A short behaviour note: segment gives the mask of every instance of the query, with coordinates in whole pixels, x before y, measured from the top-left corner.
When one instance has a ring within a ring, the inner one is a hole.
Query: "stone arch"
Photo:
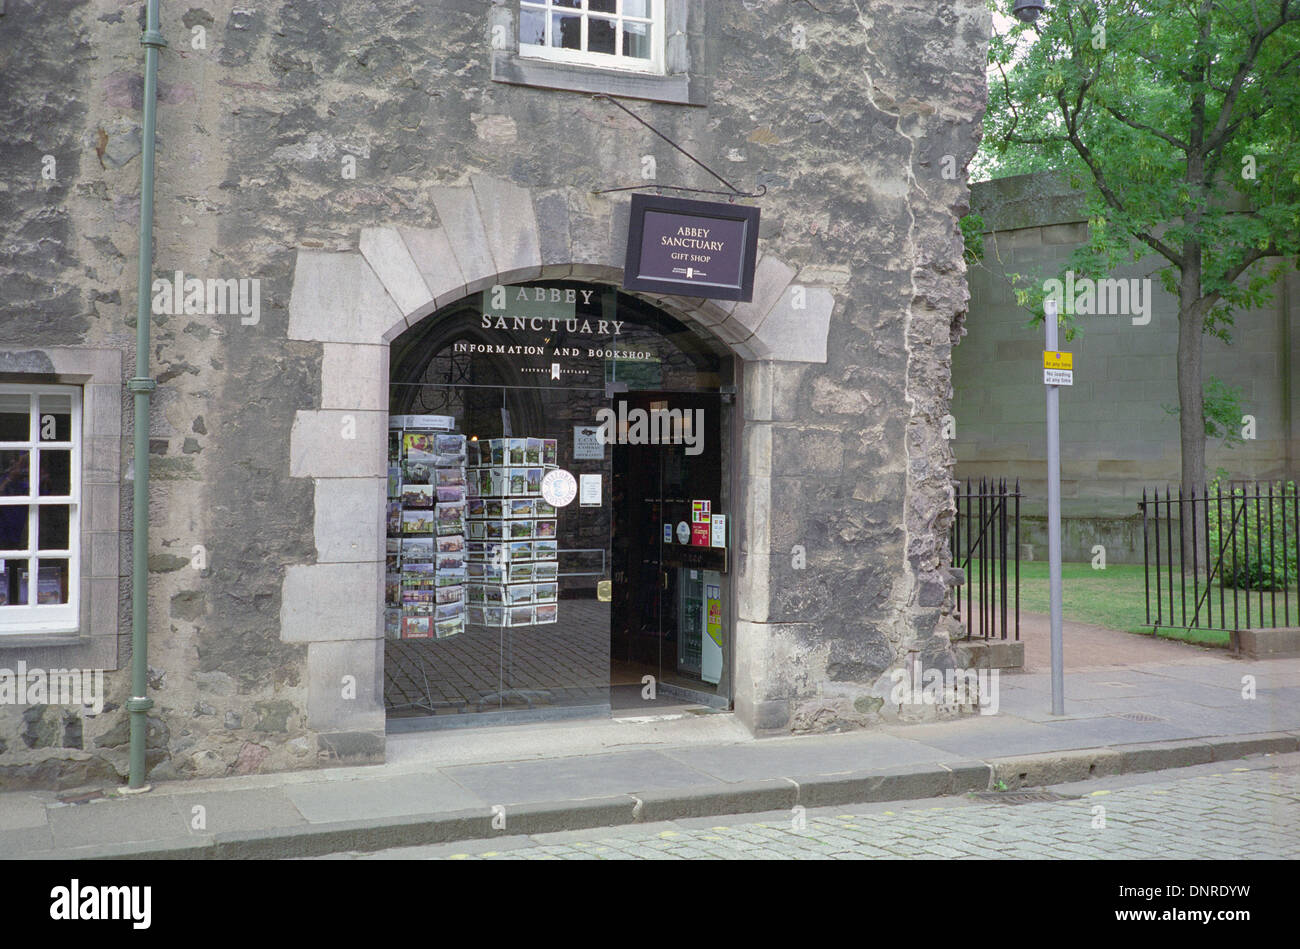
[[[356,251],[298,250],[290,298],[287,338],[323,344],[319,407],[297,411],[290,438],[290,478],[313,479],[315,562],[288,565],[282,587],[281,640],[308,646],[308,726],[319,734],[322,756],[351,762],[382,759],[384,743],[382,603],[383,599],[389,344],[410,327],[454,301],[496,285],[540,279],[570,279],[621,286],[630,202],[573,189],[530,189],[490,176],[472,175],[467,185],[434,189],[433,200],[440,225],[430,229],[401,226],[363,229]],[[832,289],[801,279],[796,269],[771,254],[759,254],[752,302],[742,303],[669,295],[635,294],[707,336],[715,338],[748,363],[826,363],[829,325],[835,301]],[[747,442],[740,464],[758,474],[737,518],[738,539],[753,551],[767,552],[769,499],[767,493],[770,433],[759,432]],[[751,620],[766,621],[767,570],[757,565],[739,575],[741,593],[759,604]],[[769,388],[748,418],[761,427],[771,412]],[[340,701],[338,683],[343,675],[355,676],[357,692],[352,700]],[[753,704],[742,674],[735,677],[737,709]]]

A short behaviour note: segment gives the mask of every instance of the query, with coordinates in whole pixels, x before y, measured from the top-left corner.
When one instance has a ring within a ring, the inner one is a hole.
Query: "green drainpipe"
[[[145,49],[138,292],[136,374],[126,383],[134,398],[134,460],[132,602],[132,690],[125,706],[130,716],[129,789],[145,790],[147,714],[153,703],[147,696],[148,618],[147,584],[149,459],[148,448],[150,395],[157,385],[150,375],[150,334],[153,240],[155,131],[157,78],[159,50],[167,45],[159,29],[159,0],[147,0],[147,27],[140,40]]]

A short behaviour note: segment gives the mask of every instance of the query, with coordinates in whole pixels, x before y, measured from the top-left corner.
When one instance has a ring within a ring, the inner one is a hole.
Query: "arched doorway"
[[[607,286],[570,280],[491,287],[442,308],[392,341],[390,354],[388,543],[386,567],[384,700],[391,730],[652,710],[686,703],[728,708],[731,700],[730,461],[738,420],[733,418],[736,362],[728,349],[647,302]]]

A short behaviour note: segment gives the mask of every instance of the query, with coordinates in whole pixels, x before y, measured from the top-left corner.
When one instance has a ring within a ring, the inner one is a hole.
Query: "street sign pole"
[[[1048,491],[1048,523],[1052,715],[1064,715],[1063,674],[1060,494],[1059,413],[1059,385],[1047,384],[1046,389]],[[1057,302],[1052,298],[1045,301],[1046,351],[1056,351],[1058,344],[1058,323]]]

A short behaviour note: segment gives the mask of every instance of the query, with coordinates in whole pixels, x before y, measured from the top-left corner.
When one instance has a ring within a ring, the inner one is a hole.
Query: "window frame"
[[[29,438],[24,441],[0,441],[0,451],[30,451],[28,495],[0,497],[1,507],[26,507],[28,512],[28,549],[24,555],[0,556],[7,564],[26,561],[28,576],[27,604],[0,605],[0,640],[10,636],[35,633],[72,633],[80,631],[81,595],[81,533],[83,470],[83,422],[84,394],[82,386],[70,384],[20,383],[0,383],[0,395],[20,394],[29,397]],[[66,450],[70,452],[69,494],[43,497],[39,493],[40,450]],[[46,395],[70,396],[69,440],[63,441],[41,441],[40,436],[40,397]],[[42,505],[66,505],[69,510],[67,551],[40,552],[39,511]],[[55,605],[38,603],[40,560],[68,560],[68,602]]]
[[[611,69],[653,76],[665,75],[666,25],[665,0],[650,0],[649,18],[627,17],[621,12],[625,0],[618,0],[618,13],[608,14],[589,10],[589,0],[580,0],[581,8],[553,7],[554,0],[519,0],[516,39],[519,57],[576,66]],[[541,13],[545,17],[547,37],[551,36],[555,14],[578,15],[582,18],[582,49],[578,50],[524,43],[520,35],[524,11]],[[620,41],[623,35],[622,25],[625,19],[649,23],[651,27],[651,56],[648,61],[623,55]],[[617,24],[615,53],[590,52],[587,48],[590,17],[615,20]]]

